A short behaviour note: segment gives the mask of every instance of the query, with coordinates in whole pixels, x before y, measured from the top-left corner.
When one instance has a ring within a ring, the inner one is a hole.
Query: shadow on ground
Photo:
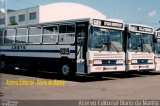
[[[80,75],[76,76],[68,77],[67,78],[60,75],[56,73],[53,73],[49,72],[51,73],[41,72],[43,71],[39,72],[35,72],[35,71],[29,73],[26,71],[18,70],[6,71],[7,70],[0,72],[2,73],[16,75],[18,75],[32,77],[47,79],[58,80],[65,80],[69,81],[82,82],[82,83],[85,82],[100,81],[111,80],[115,80],[127,78],[133,78],[142,77],[151,76],[160,75],[160,72],[134,72],[124,73],[126,72],[120,73],[103,73],[99,74],[87,75],[88,76],[84,75]]]

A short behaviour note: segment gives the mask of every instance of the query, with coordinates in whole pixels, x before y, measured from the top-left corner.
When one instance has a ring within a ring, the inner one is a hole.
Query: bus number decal
[[[11,48],[11,49],[16,50],[22,50],[26,49],[26,46],[22,45],[13,45]]]
[[[69,48],[60,48],[60,54],[63,55],[69,55],[70,53],[70,52]]]

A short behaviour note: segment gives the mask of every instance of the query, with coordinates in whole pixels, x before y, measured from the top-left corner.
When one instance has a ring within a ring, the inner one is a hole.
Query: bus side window
[[[16,33],[16,29],[6,29],[5,32],[4,39],[4,43],[7,44],[13,44],[14,42],[14,38]]]
[[[75,41],[75,25],[74,24],[71,24],[67,25],[60,25],[59,28],[59,44],[73,44]]]
[[[28,29],[26,28],[17,28],[17,33],[15,39],[15,43],[19,43],[17,44],[22,43],[27,43],[27,41]]]
[[[4,41],[4,38],[3,40],[4,36],[4,30],[0,30],[0,45],[2,45]]]
[[[42,28],[40,27],[30,27],[29,29],[28,42],[28,43],[33,44],[40,44],[41,43],[42,35]]]
[[[87,29],[86,31],[87,27],[86,23],[78,23],[77,28],[76,26],[76,30],[77,36],[76,34],[77,38],[77,44],[78,46],[82,46],[83,45],[85,41],[84,40],[86,35]],[[93,33],[92,27],[91,29],[90,27],[91,31],[90,33]]]
[[[43,43],[44,44],[56,44],[58,41],[58,26],[45,26],[47,27],[43,27],[43,41],[42,39]]]

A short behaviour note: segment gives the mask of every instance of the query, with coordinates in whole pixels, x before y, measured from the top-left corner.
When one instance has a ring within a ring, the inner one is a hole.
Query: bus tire
[[[70,77],[75,75],[74,68],[73,67],[75,66],[70,66],[72,65],[68,62],[65,62],[61,63],[61,75],[64,77]]]

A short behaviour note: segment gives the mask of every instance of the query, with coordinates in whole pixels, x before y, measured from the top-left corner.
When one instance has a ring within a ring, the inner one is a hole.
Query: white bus
[[[138,24],[127,24],[125,30],[126,30],[125,34],[126,38],[126,71],[153,71],[155,66],[154,63],[154,57],[153,44],[154,28],[149,26]]]
[[[54,71],[59,69],[59,71],[62,75],[67,76],[75,74],[88,74],[106,72],[112,72],[125,71],[125,54],[123,44],[123,40],[124,24],[122,20],[108,19],[93,19],[87,18],[89,19],[82,19],[61,21],[38,24],[27,25],[21,26],[13,26],[0,29],[0,56],[1,70],[8,67],[19,68],[29,68],[29,70],[33,70],[31,68],[41,69],[45,68],[49,68],[50,71]]]
[[[155,43],[154,48],[155,46],[154,52],[155,50],[155,71],[160,71],[160,31],[156,31],[155,34],[154,45]]]

